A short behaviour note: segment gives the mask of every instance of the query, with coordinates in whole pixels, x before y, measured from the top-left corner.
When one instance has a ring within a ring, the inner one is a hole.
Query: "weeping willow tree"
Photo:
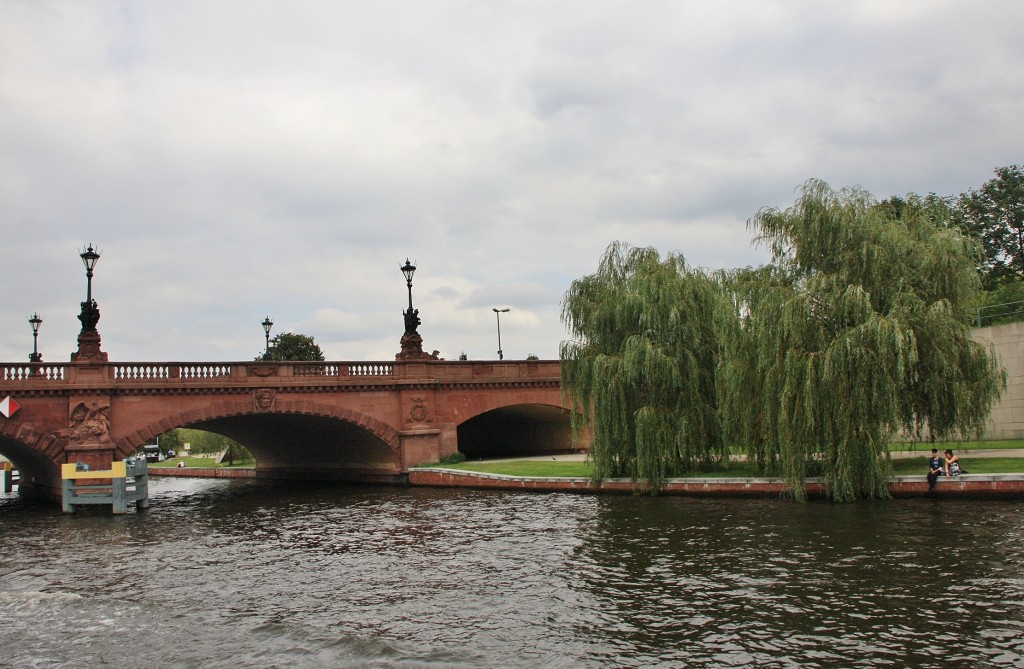
[[[681,255],[670,254],[663,262],[656,250],[613,243],[602,257],[597,273],[574,281],[563,300],[562,318],[572,338],[561,345],[563,393],[575,404],[574,429],[589,428],[594,438],[591,453],[595,478],[628,477],[656,491],[667,477],[694,470],[699,464],[723,461],[726,457],[717,415],[715,378],[718,350],[713,321],[722,294],[720,281],[688,267]]]
[[[970,338],[969,322],[980,288],[974,245],[947,224],[950,213],[946,204],[935,196],[879,203],[859,188],[834,191],[821,181],[808,181],[792,209],[764,209],[749,222],[773,256],[769,266],[735,272],[730,276],[730,300],[718,321],[723,360],[718,375],[719,404],[726,442],[743,448],[765,473],[784,475],[797,499],[804,497],[803,484],[808,475],[822,475],[830,496],[838,501],[887,496],[885,477],[891,472],[887,447],[897,429],[936,438],[979,432],[1005,381],[992,353]]]

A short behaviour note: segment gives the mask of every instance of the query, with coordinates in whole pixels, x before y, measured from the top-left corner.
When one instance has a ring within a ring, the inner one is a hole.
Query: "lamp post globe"
[[[42,357],[38,350],[38,334],[39,328],[43,320],[37,313],[33,313],[32,317],[28,319],[33,332],[33,351],[28,360],[32,363],[38,363],[42,362]]]
[[[263,358],[265,360],[270,360],[271,356],[269,352],[269,336],[271,329],[273,325],[273,321],[267,316],[261,324],[265,332],[265,337],[266,345],[265,352]]]

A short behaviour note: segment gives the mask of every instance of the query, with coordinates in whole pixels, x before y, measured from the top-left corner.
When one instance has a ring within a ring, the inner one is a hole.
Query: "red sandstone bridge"
[[[563,452],[573,448],[568,411],[561,398],[559,361],[443,361],[424,356],[385,362],[180,362],[110,363],[98,349],[98,335],[95,348],[67,363],[0,364],[0,400],[9,396],[20,408],[9,417],[0,416],[0,453],[15,463],[21,474],[21,493],[60,497],[60,464],[83,461],[95,469],[108,469],[112,461],[132,455],[170,428],[187,427],[220,433],[243,444],[255,455],[258,478],[322,478],[364,482],[401,482],[411,466],[432,462],[461,450],[469,458]]]

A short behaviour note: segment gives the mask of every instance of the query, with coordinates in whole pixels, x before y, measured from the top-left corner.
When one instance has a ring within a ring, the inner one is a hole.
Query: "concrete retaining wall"
[[[984,436],[985,439],[1024,439],[1024,322],[1006,324],[981,328],[973,330],[975,340],[993,346],[1001,364],[1005,369],[1007,377],[1007,387],[1001,399],[995,406],[990,416]]]
[[[626,479],[609,479],[596,484],[587,478],[537,477],[518,477],[470,472],[440,468],[416,468],[409,471],[409,484],[417,486],[448,487],[546,492],[601,493],[633,494],[632,481]],[[893,477],[888,484],[890,494],[894,497],[908,497],[931,496],[939,497],[1024,499],[1024,474],[968,474],[952,479],[940,479],[935,491],[929,494],[925,476]],[[778,498],[786,496],[786,486],[780,478],[690,478],[669,480],[660,494],[669,495]],[[823,498],[825,493],[824,485],[817,479],[808,479],[806,486],[808,498]]]

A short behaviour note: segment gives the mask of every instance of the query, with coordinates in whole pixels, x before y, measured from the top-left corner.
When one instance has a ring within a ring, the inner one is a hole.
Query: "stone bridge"
[[[311,478],[366,482],[403,482],[410,466],[432,462],[461,450],[468,458],[565,452],[573,449],[568,409],[561,398],[559,361],[443,361],[427,357],[383,362],[178,362],[110,363],[101,356],[83,356],[68,363],[0,364],[0,400],[9,396],[19,408],[8,417],[0,416],[0,454],[10,459],[21,472],[21,492],[53,498],[60,495],[60,464],[79,461],[106,470],[112,461],[131,455],[171,428],[186,427],[216,432],[244,444],[255,456],[258,478]]]

